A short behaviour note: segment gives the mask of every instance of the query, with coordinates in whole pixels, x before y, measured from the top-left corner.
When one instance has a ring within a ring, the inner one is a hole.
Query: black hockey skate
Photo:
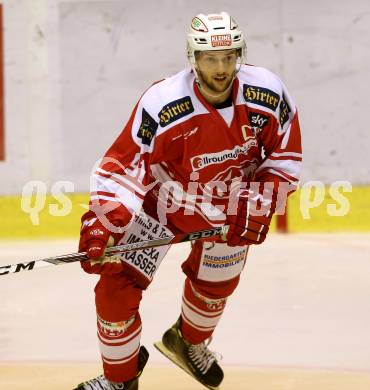
[[[223,371],[216,360],[215,354],[208,349],[206,342],[194,345],[186,341],[183,337],[180,330],[180,323],[181,319],[179,319],[170,329],[165,332],[162,338],[162,342],[157,342],[154,345],[160,352],[185,371],[209,389],[213,390],[217,390],[224,377]]]
[[[77,386],[74,390],[138,390],[139,378],[146,364],[149,357],[149,353],[144,346],[141,346],[139,353],[138,372],[136,377],[129,381],[122,383],[111,383],[102,375],[82,383]]]

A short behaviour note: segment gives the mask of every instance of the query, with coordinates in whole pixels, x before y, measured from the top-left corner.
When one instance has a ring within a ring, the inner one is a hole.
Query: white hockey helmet
[[[242,63],[245,59],[246,51],[246,45],[244,35],[232,17],[227,12],[221,12],[218,14],[198,14],[193,18],[187,34],[187,55],[192,66],[195,66],[196,61],[195,56],[195,52],[200,51],[217,50],[240,49],[240,55]]]

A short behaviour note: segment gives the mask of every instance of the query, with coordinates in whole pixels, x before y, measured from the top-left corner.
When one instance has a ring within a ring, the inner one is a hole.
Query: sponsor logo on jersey
[[[288,104],[284,95],[280,103],[280,113],[279,120],[281,128],[283,128],[283,127],[288,120],[289,119],[289,115],[291,111],[291,109]]]
[[[186,96],[186,97],[173,101],[169,103],[163,107],[158,115],[160,121],[159,122],[162,127],[164,127],[177,120],[195,111],[190,97],[191,96]]]
[[[142,141],[143,144],[150,146],[151,142],[154,137],[158,127],[158,123],[151,117],[147,111],[143,108],[142,113],[142,121],[139,128],[137,135]]]
[[[227,46],[231,46],[232,42],[231,34],[223,34],[221,35],[212,35],[211,37],[211,41],[212,47]]]
[[[268,123],[269,119],[269,117],[257,112],[249,111],[248,115],[250,123],[253,126],[251,127],[256,127],[262,130]]]
[[[240,147],[239,145],[235,146],[232,150],[226,150],[219,152],[215,153],[205,154],[191,158],[191,164],[194,172],[195,171],[202,169],[210,165],[216,164],[220,164],[228,160],[236,160],[241,155],[246,155],[251,147],[257,146],[257,142],[255,138],[251,137],[242,145]]]
[[[273,111],[276,111],[280,100],[280,96],[276,93],[266,88],[244,84],[243,87],[243,93],[244,99],[248,102],[260,105],[268,108]]]
[[[244,141],[248,141],[250,139],[255,138],[256,133],[255,129],[251,126],[247,125],[243,125],[241,126],[242,134]],[[253,135],[250,135],[251,134]]]
[[[263,129],[267,124],[269,119],[268,117],[262,114],[250,111],[248,114],[249,120],[251,125],[242,125],[241,127],[243,138],[246,142],[252,135],[252,137],[256,137]]]

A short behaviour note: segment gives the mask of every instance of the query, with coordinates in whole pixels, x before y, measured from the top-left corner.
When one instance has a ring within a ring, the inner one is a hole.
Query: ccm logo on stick
[[[28,263],[20,263],[15,265],[11,265],[0,267],[0,275],[5,275],[11,273],[15,273],[19,272],[23,270],[31,270],[34,268],[35,262],[36,261],[32,261]]]
[[[221,233],[222,229],[223,228],[216,228],[218,229],[206,230],[190,233],[189,235],[185,237],[183,241],[195,240],[212,237]]]

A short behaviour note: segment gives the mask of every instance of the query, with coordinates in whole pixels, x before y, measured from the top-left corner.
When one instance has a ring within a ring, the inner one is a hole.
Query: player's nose
[[[225,73],[226,67],[224,61],[221,59],[220,58],[217,62],[217,64],[216,71],[218,75]]]

